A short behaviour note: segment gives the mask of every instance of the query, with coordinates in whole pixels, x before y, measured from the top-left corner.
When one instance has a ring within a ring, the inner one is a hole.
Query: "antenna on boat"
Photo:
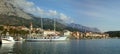
[[[43,20],[41,16],[41,29],[43,29]]]

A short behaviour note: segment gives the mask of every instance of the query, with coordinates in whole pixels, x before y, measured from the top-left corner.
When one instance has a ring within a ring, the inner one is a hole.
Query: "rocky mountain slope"
[[[12,3],[15,1],[11,0],[0,0],[0,14],[3,15],[12,15],[20,17],[27,19],[32,19],[32,17],[28,14],[18,7],[15,7]]]

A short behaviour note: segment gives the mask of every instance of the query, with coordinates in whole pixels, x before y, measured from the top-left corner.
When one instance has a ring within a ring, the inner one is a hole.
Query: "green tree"
[[[3,31],[4,29],[4,27],[2,26],[0,26],[0,31]]]

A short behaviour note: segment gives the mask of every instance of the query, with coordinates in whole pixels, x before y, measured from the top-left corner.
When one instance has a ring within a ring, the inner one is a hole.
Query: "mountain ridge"
[[[13,3],[10,3],[15,1],[11,0],[0,0],[0,14],[3,15],[12,15],[20,17],[27,19],[31,19],[33,18],[19,7],[14,6]]]
[[[28,27],[29,27],[29,23],[32,22],[34,27],[40,27],[41,25],[40,26],[41,22],[41,17],[37,17],[31,14],[24,11],[19,7],[17,7],[12,4],[13,2],[13,0],[8,0],[10,1],[6,0],[0,0],[0,24],[4,24],[9,23],[11,25],[23,25],[23,24]],[[85,32],[86,31],[99,32],[99,29],[96,28],[92,28],[78,24],[72,23],[68,24],[70,23],[65,23],[65,22],[59,19],[57,19],[56,22],[56,26],[57,30],[67,30],[65,29],[72,31],[80,31]],[[43,18],[43,23],[44,29],[49,29],[53,30],[53,29],[54,25],[53,27],[54,20],[49,18]]]
[[[88,32],[86,31],[91,32],[99,32],[101,31],[97,28],[95,28],[84,26],[79,24],[73,23],[71,23],[66,26],[70,27],[75,28],[82,32]]]

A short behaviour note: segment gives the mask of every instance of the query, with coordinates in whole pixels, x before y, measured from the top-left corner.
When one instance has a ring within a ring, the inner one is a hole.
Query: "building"
[[[73,32],[72,31],[71,36],[73,36],[78,39],[83,38],[84,33],[76,31],[77,32]]]
[[[99,37],[104,38],[109,37],[109,34],[101,33],[90,32],[86,32],[85,35],[85,37]]]
[[[71,36],[71,32],[67,30],[64,31],[64,36]]]
[[[59,35],[60,33],[61,32],[50,30],[44,30],[43,36],[44,34],[44,36],[53,35]]]

